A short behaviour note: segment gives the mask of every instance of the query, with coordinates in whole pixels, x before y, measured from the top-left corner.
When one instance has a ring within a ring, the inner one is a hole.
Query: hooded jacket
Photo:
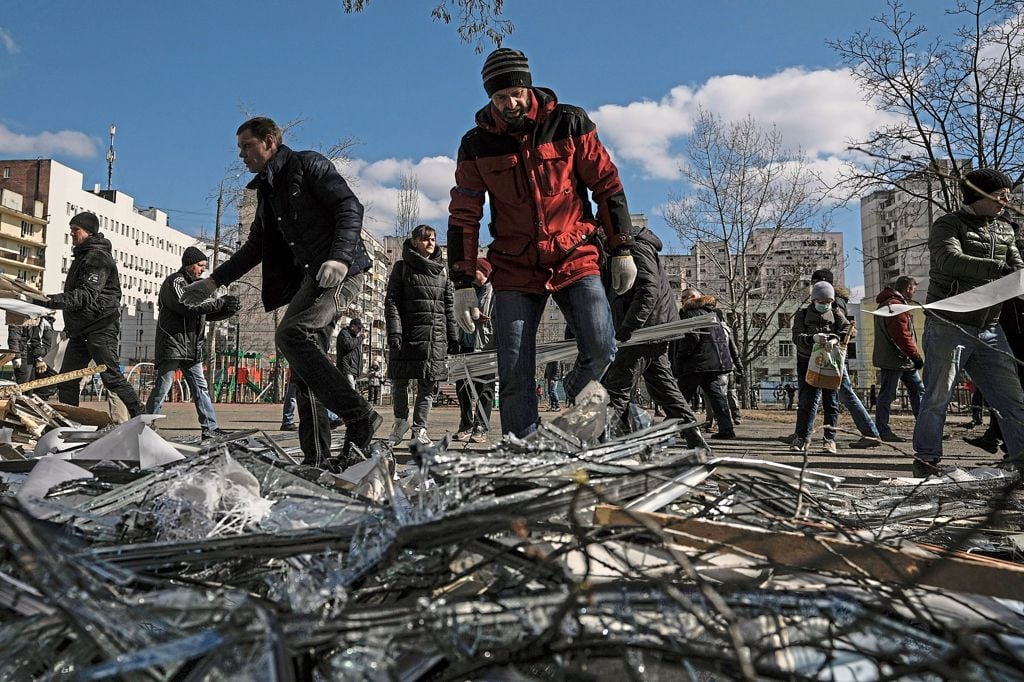
[[[155,358],[157,364],[166,360],[179,360],[195,363],[204,361],[206,322],[226,319],[238,311],[238,299],[233,297],[210,298],[197,306],[187,306],[181,303],[181,295],[184,288],[197,280],[183,268],[165,278],[160,289],[158,303],[159,311],[155,343]]]
[[[723,374],[735,370],[734,355],[730,348],[730,339],[720,323],[698,331],[686,333],[676,342],[673,357],[674,374],[678,377],[698,373]],[[686,319],[704,315],[713,315],[717,318],[717,302],[714,296],[703,296],[685,302],[679,313],[679,319]]]
[[[348,278],[370,268],[371,260],[361,239],[363,208],[331,161],[319,153],[311,151],[296,152],[282,144],[264,170],[246,186],[257,193],[257,207],[247,240],[234,254],[210,275],[218,285],[229,285],[262,262],[262,300],[267,311],[289,303],[301,285],[305,274],[315,279],[321,265],[328,260],[338,260],[349,265]]]
[[[927,302],[931,303],[972,289],[992,281],[1013,271],[1024,268],[1024,264],[1015,242],[1014,229],[1007,222],[991,217],[978,216],[968,207],[961,207],[958,211],[941,216],[933,225],[929,235],[930,264]],[[1001,310],[1001,304],[980,310],[963,313],[941,312],[940,316],[956,323],[983,328],[990,327],[997,323]]]
[[[884,369],[906,371],[914,368],[913,360],[921,358],[914,327],[912,314],[909,312],[889,317],[874,316],[875,333],[872,359],[874,366]],[[903,294],[891,287],[887,287],[875,298],[879,308],[889,305],[899,305],[906,304],[907,300]]]
[[[338,368],[345,374],[358,378],[362,373],[362,341],[352,334],[350,328],[347,324],[339,333],[336,342],[336,359]]]
[[[9,349],[17,354],[20,359],[33,364],[38,360],[43,358],[48,354],[54,343],[56,334],[53,324],[53,318],[49,316],[41,316],[36,324],[20,326],[8,326],[8,333],[9,338],[8,343]]]
[[[389,355],[388,376],[392,379],[410,379],[443,380],[447,378],[447,351],[450,344],[458,344],[459,338],[453,310],[454,297],[452,284],[447,274],[439,247],[429,258],[422,256],[408,238],[403,244],[403,259],[396,263],[390,274],[385,299],[386,328],[390,346],[393,339],[400,336],[401,347]]]
[[[111,329],[119,331],[121,291],[117,267],[113,257],[111,243],[99,232],[87,238],[83,243],[73,248],[73,259],[65,281],[63,293],[49,296],[51,307],[62,310],[67,335],[71,338],[81,338],[94,331]]]
[[[662,267],[659,255],[663,245],[660,239],[650,229],[643,229],[636,235],[632,251],[637,270],[637,277],[633,287],[621,295],[615,295],[606,282],[606,289],[609,293],[613,319],[618,337],[623,332],[630,334],[636,330],[678,320],[679,315],[668,277]]]
[[[532,87],[532,105],[524,129],[510,129],[489,104],[476,113],[476,126],[462,137],[451,198],[448,231],[448,261],[457,287],[468,287],[473,279],[485,199],[489,198],[491,217],[489,227],[493,240],[487,251],[493,268],[491,279],[495,290],[540,293],[557,291],[588,275],[599,275],[600,250],[594,239],[595,221],[587,192],[589,188],[598,207],[598,217],[613,251],[629,247],[632,228],[627,203],[616,166],[597,136],[596,127],[583,109],[559,103],[552,90]]]

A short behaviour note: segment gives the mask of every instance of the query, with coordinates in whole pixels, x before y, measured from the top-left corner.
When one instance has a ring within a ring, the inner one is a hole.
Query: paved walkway
[[[832,455],[821,451],[820,420],[818,436],[807,456],[807,465],[814,469],[846,477],[850,483],[869,483],[879,479],[910,474],[911,444],[884,444],[880,447],[867,449],[849,449],[848,444],[860,437],[845,413],[840,422],[841,432],[837,438],[839,453]],[[748,411],[737,429],[738,438],[730,441],[711,441],[714,453],[721,456],[752,457],[798,465],[803,461],[803,453],[795,453],[776,439],[792,432],[796,413],[776,410]],[[239,404],[217,403],[216,408],[221,429],[259,429],[286,439],[296,438],[295,432],[279,432],[281,412],[280,404]],[[947,436],[945,462],[968,468],[996,462],[999,457],[972,447],[963,442],[964,435],[980,435],[981,427],[970,431],[957,425],[969,420],[968,416],[950,415],[946,428]],[[165,418],[159,424],[161,433],[170,438],[178,436],[197,436],[199,431],[193,404],[180,402],[164,404]],[[445,406],[432,409],[429,435],[436,440],[458,428],[458,407]],[[894,417],[894,431],[909,438],[913,427],[913,417]],[[393,421],[389,407],[378,408],[385,420],[377,437],[387,437]],[[487,445],[453,443],[452,447],[459,449],[482,449]],[[102,410],[106,405],[83,403]],[[492,423],[497,424],[497,410],[492,416]],[[542,412],[542,418],[552,413]]]

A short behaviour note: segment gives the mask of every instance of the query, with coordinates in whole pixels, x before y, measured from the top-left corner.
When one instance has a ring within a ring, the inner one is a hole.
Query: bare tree
[[[934,37],[899,0],[889,0],[887,12],[874,18],[874,28],[828,44],[838,53],[859,83],[866,99],[881,110],[892,114],[892,121],[874,131],[868,138],[852,142],[864,156],[848,166],[844,186],[851,197],[882,188],[896,188],[934,205],[940,213],[955,210],[959,202],[958,185],[963,171],[972,167],[996,167],[1020,181],[1024,179],[1024,22],[1022,0],[957,0],[947,13],[961,20],[956,32]]]
[[[416,176],[410,173],[403,173],[401,177],[399,194],[397,206],[397,219],[396,232],[398,237],[408,237],[415,226],[419,225],[419,199],[418,182]]]
[[[512,22],[501,17],[504,6],[504,0],[439,0],[431,12],[431,17],[436,21],[440,21],[447,25],[452,24],[453,12],[458,14],[456,29],[460,39],[466,43],[473,43],[476,53],[481,53],[488,42],[499,48],[504,38],[512,34],[514,27]],[[342,6],[345,13],[358,13],[363,11],[370,5],[370,0],[342,0]]]
[[[827,241],[821,238],[821,258],[813,261],[777,262],[775,253],[787,249],[795,228],[822,229],[827,225],[826,191],[804,154],[784,149],[778,130],[761,128],[752,117],[733,123],[723,122],[719,117],[702,110],[689,137],[681,170],[687,189],[672,198],[665,211],[665,218],[684,244],[692,245],[695,276],[692,282],[705,293],[714,293],[731,322],[743,366],[751,368],[755,359],[769,355],[770,347],[780,328],[770,323],[780,312],[789,313],[805,296],[810,274],[815,267],[834,267],[842,256],[829,249]],[[745,377],[743,395],[745,400],[748,394]]]

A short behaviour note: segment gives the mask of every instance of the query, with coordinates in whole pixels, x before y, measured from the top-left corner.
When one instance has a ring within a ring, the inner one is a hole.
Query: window
[[[4,167],[3,172],[3,178],[10,178],[11,176],[11,167]]]
[[[753,313],[751,319],[752,323],[752,327],[756,329],[760,329],[764,328],[768,326],[768,319],[766,313]]]
[[[781,329],[787,329],[792,327],[793,313],[778,313],[778,327]]]
[[[781,358],[788,358],[793,357],[794,344],[790,341],[778,341],[778,356]]]
[[[33,230],[31,224],[26,221],[22,220],[21,223],[21,237],[31,237]]]

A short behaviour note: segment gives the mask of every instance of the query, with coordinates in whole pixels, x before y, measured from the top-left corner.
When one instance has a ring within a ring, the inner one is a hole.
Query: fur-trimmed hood
[[[717,306],[717,300],[714,296],[707,295],[687,300],[683,304],[683,310],[690,310],[703,307],[713,308]]]

